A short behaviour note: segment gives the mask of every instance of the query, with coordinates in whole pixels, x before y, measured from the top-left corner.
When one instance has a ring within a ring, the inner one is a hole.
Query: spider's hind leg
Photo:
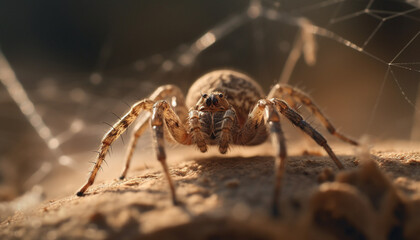
[[[268,99],[274,98],[283,99],[290,99],[292,100],[291,104],[295,105],[297,101],[302,104],[308,108],[321,122],[330,133],[343,141],[347,142],[353,145],[358,145],[358,143],[348,137],[337,131],[331,123],[325,116],[318,107],[308,95],[301,91],[288,85],[276,84],[272,89],[268,95]]]
[[[187,108],[185,104],[185,99],[183,94],[179,88],[173,85],[165,85],[160,87],[153,92],[150,97],[151,100],[156,101],[171,98],[171,105],[174,109],[176,114],[180,117],[182,121],[186,119],[188,112]],[[149,111],[142,116],[135,128],[132,136],[130,140],[129,146],[127,150],[125,164],[122,172],[119,178],[123,179],[125,178],[130,166],[132,157],[139,138],[143,133],[147,129],[149,120],[151,115]]]

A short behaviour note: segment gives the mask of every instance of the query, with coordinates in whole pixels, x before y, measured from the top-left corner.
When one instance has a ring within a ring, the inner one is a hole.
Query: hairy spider
[[[196,145],[203,152],[207,152],[207,145],[217,145],[221,154],[226,153],[230,145],[257,145],[266,141],[269,135],[276,150],[275,159],[275,183],[272,201],[272,210],[274,215],[278,213],[278,201],[280,193],[282,176],[284,172],[286,155],[285,139],[280,124],[280,114],[284,116],[308,135],[327,152],[339,169],[344,169],[343,165],[331,149],[323,136],[312,127],[294,110],[282,99],[286,97],[291,100],[290,104],[300,103],[309,108],[328,130],[332,134],[344,141],[357,146],[356,142],[337,132],[327,118],[322,114],[320,110],[306,94],[290,86],[278,84],[274,86],[266,97],[259,84],[246,75],[232,70],[218,70],[206,74],[198,79],[190,88],[185,101],[184,97],[179,88],[173,85],[161,86],[148,98],[135,103],[127,114],[110,129],[103,138],[95,165],[86,184],[77,192],[77,196],[82,196],[88,188],[92,185],[111,144],[130,126],[143,111],[147,113],[140,120],[135,129],[128,148],[125,167],[120,178],[121,180],[126,176],[137,141],[147,127],[150,118],[153,135],[153,143],[157,158],[162,165],[164,172],[168,181],[173,203],[177,204],[175,187],[168,170],[164,145],[164,138],[175,141],[184,145]],[[173,99],[170,103],[163,99]]]

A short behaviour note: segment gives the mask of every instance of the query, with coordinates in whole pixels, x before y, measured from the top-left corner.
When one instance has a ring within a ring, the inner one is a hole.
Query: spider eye
[[[218,99],[215,97],[213,97],[213,101],[212,101],[214,105],[217,105],[218,103]]]
[[[225,96],[223,94],[219,94],[219,97],[222,98]]]
[[[211,106],[212,102],[212,99],[211,98],[207,98],[206,103],[207,106]]]
[[[203,99],[204,98],[207,98],[208,96],[208,94],[202,94]]]

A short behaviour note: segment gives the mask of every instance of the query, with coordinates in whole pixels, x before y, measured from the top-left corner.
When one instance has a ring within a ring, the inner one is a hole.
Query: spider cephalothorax
[[[172,140],[184,145],[196,145],[201,152],[206,152],[209,145],[216,145],[222,154],[226,153],[230,145],[256,145],[265,142],[270,135],[273,146],[276,150],[276,177],[272,205],[272,213],[277,214],[277,204],[280,193],[282,176],[285,168],[286,153],[285,140],[280,123],[280,115],[284,116],[304,132],[314,139],[316,143],[322,146],[335,163],[339,169],[345,168],[329,146],[325,138],[312,127],[294,110],[282,99],[287,98],[293,106],[299,103],[311,110],[320,120],[330,133],[351,144],[357,145],[356,142],[337,132],[333,126],[306,94],[289,86],[276,84],[266,97],[259,84],[246,75],[232,70],[218,70],[206,74],[198,79],[189,89],[186,99],[178,87],[171,85],[167,85],[160,87],[147,99],[142,100],[133,105],[129,112],[115,124],[103,138],[96,163],[87,183],[76,194],[81,197],[87,189],[91,186],[111,144],[131,125],[142,112],[146,112],[140,119],[134,131],[127,154],[125,167],[120,178],[122,179],[126,176],[137,141],[149,124],[151,125],[157,158],[161,163],[169,184],[173,203],[177,203],[174,184],[169,173],[164,146],[164,139]],[[167,99],[171,99],[170,103]]]
[[[234,111],[227,99],[224,98],[224,94],[216,91],[209,94],[203,94],[194,108],[195,110],[199,111],[198,117],[201,127],[200,131],[203,135],[203,138],[206,144],[211,145],[217,144],[219,139],[222,128],[223,121],[227,111]],[[201,152],[205,152],[208,148],[200,148]],[[228,150],[224,149],[220,151],[224,153]],[[235,123],[236,118],[230,119]]]

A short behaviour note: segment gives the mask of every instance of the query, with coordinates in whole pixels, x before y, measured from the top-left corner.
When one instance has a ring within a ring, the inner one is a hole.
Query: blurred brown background
[[[230,17],[244,13],[251,2],[240,0],[224,1],[220,0],[204,1],[191,0],[91,1],[9,1],[0,1],[0,46],[29,96],[54,136],[60,140],[59,150],[82,164],[89,160],[77,156],[96,149],[104,132],[109,128],[104,122],[112,124],[118,119],[112,114],[121,115],[136,101],[145,97],[161,84],[173,83],[179,85],[185,92],[194,80],[203,73],[218,68],[233,68],[249,74],[255,78],[267,92],[278,80],[297,32],[298,28],[282,21],[272,21],[265,18],[259,18],[244,22],[241,26],[216,41],[214,45],[205,50],[188,66],[183,66],[176,62],[178,56],[197,39],[212,28],[226,22]],[[290,80],[290,84],[309,92],[335,125],[344,132],[356,138],[366,134],[382,139],[395,138],[409,140],[413,124],[414,108],[407,102],[397,83],[405,93],[407,98],[414,102],[417,95],[420,72],[393,68],[397,81],[390,77],[384,81],[387,65],[332,39],[316,37],[318,46],[317,61],[314,66],[309,66],[300,58]],[[300,1],[286,1],[264,0],[259,3],[268,9],[295,17],[304,16],[317,25],[325,28],[360,46],[375,32],[365,50],[388,64],[412,40],[397,61],[416,63],[408,66],[418,69],[420,38],[412,39],[420,29],[420,11],[411,11],[384,23],[379,30],[375,30],[381,20],[366,14],[360,14],[343,21],[330,21],[366,9],[367,1],[343,1],[323,6],[327,1],[308,0]],[[45,161],[55,162],[57,158],[40,138],[8,94],[4,86],[0,85],[0,184],[11,186],[15,189],[15,194],[25,191],[24,182]],[[378,18],[390,16],[390,12],[404,12],[414,7],[401,1],[374,1],[369,10],[379,10]],[[310,116],[306,116],[310,122],[316,122]],[[88,170],[80,168],[84,174]]]

